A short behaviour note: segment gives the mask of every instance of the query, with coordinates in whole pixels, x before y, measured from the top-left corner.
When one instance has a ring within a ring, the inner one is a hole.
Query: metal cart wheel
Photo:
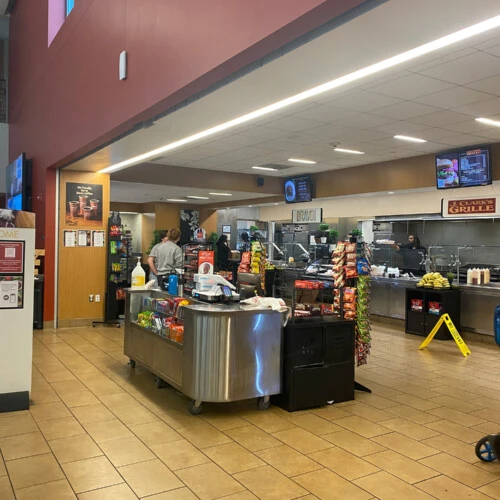
[[[202,402],[200,401],[191,400],[188,405],[188,409],[191,415],[199,415],[202,411]]]
[[[129,365],[132,369],[136,367],[136,363],[135,360],[131,359],[129,361]]]
[[[489,436],[486,436],[478,441],[475,447],[475,452],[477,456],[481,461],[488,462],[494,461],[497,458],[494,452],[492,444],[490,443]]]
[[[269,396],[265,396],[263,397],[259,397],[257,403],[258,409],[261,410],[265,410],[269,408],[270,404],[270,398]]]
[[[155,380],[156,386],[159,390],[167,385],[165,381],[159,377],[155,377]]]

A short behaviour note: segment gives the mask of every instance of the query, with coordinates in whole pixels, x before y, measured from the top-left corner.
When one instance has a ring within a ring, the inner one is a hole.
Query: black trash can
[[[34,329],[43,329],[43,309],[44,287],[44,275],[35,276],[34,287],[34,297],[33,320],[33,325]]]

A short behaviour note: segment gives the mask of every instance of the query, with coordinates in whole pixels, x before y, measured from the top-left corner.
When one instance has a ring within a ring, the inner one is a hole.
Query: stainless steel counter
[[[371,302],[370,306],[372,314],[393,318],[401,319],[405,319],[405,299],[406,289],[415,287],[419,279],[403,278],[394,278],[372,277],[371,284]]]

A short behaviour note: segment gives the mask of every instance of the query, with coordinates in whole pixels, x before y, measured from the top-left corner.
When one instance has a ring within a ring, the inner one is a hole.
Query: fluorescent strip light
[[[306,164],[316,164],[316,162],[311,160],[299,159],[298,159],[291,158],[286,161],[292,162]]]
[[[365,154],[364,152],[355,150],[340,148],[334,148],[334,152],[335,151],[343,153],[346,153],[362,155]]]
[[[187,202],[187,200],[183,199],[166,199],[166,201],[173,202]]]
[[[498,127],[500,127],[500,121],[490,119],[486,118],[476,118],[475,120],[481,123]]]
[[[491,30],[500,26],[500,15],[491,18],[435,40],[386,59],[302,92],[268,105],[246,114],[155,149],[110,166],[99,171],[99,173],[109,173],[124,169],[133,165],[152,158],[207,137],[212,136],[220,132],[269,114],[302,101],[367,77],[430,53]]]
[[[412,142],[419,143],[423,143],[427,142],[426,140],[414,137],[407,136],[401,135],[395,135],[394,138],[397,139]]]
[[[223,193],[215,192],[211,192],[208,194],[215,196],[232,196],[232,194],[230,193]]]
[[[278,169],[269,167],[253,166],[252,165],[252,169],[268,171],[278,171]]]
[[[188,196],[185,197],[192,199],[206,200],[210,199],[209,197],[199,196],[192,195]]]

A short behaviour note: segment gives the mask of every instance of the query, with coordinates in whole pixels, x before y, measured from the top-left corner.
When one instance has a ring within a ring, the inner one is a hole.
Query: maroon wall
[[[34,209],[37,214],[37,246],[48,249],[47,261],[51,259],[54,235],[54,222],[53,176],[45,177],[46,169],[63,165],[116,137],[137,123],[167,109],[252,62],[328,21],[365,2],[361,0],[156,0],[76,0],[76,6],[48,48],[48,2],[44,0],[23,0],[17,2],[11,16],[9,105],[10,137],[10,151],[13,158],[23,151],[34,161]],[[118,56],[123,49],[129,52],[129,75],[125,82],[118,81]],[[45,282],[50,292],[51,282]]]

